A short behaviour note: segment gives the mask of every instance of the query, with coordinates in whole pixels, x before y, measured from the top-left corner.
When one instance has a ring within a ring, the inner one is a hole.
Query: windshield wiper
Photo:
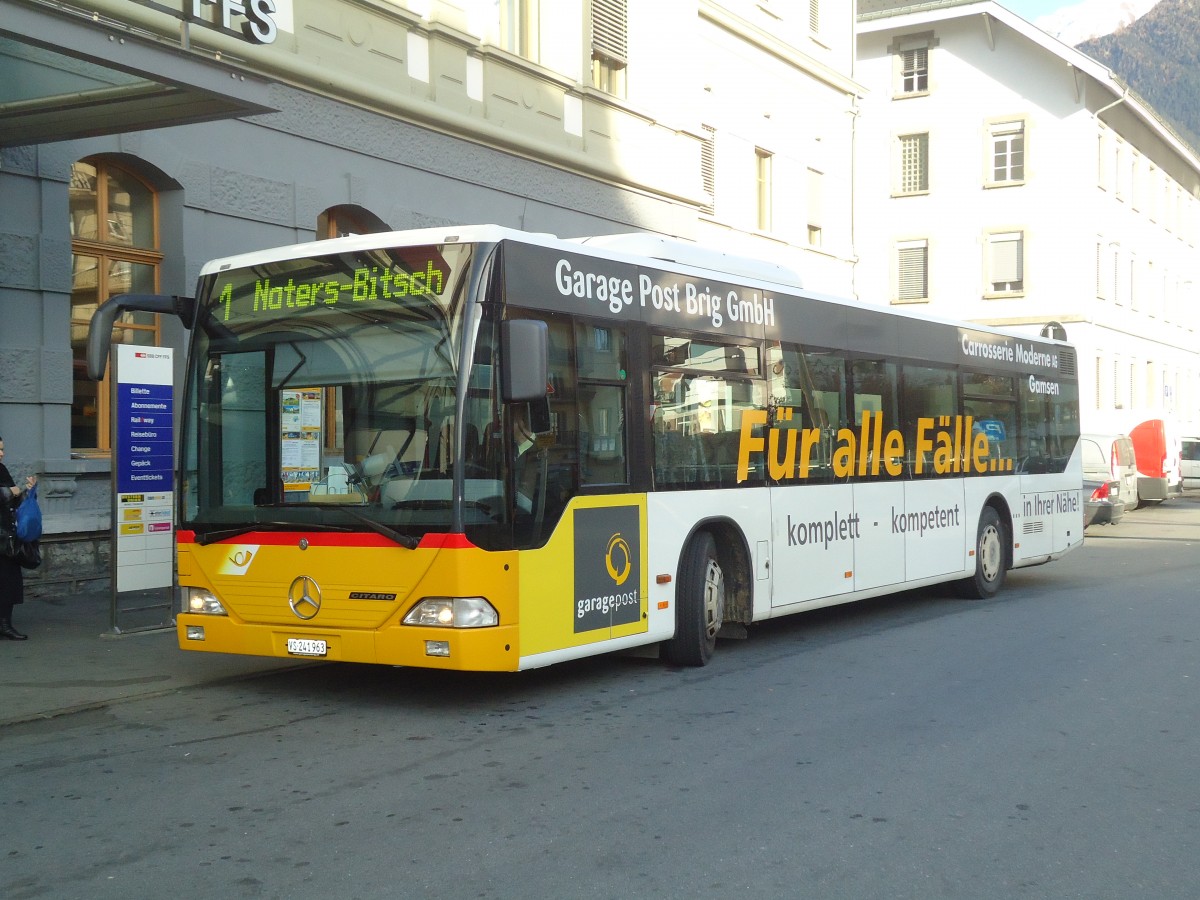
[[[419,544],[419,539],[406,535],[361,514],[348,507],[339,507],[340,511],[366,526],[373,531],[409,549],[416,549]]]
[[[205,545],[261,530],[275,531],[280,530],[286,530],[299,532],[314,531],[326,531],[347,532],[351,530],[347,526],[307,523],[301,523],[282,521],[265,521],[251,523],[231,528],[196,532],[196,542],[201,545]]]

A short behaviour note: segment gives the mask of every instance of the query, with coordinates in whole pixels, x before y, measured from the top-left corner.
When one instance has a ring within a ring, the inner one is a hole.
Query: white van
[[[1127,509],[1132,510],[1138,506],[1138,471],[1133,442],[1126,434],[1082,434],[1080,440],[1084,471],[1097,478],[1103,470],[1108,472],[1112,480],[1119,482],[1120,489],[1119,494]]]
[[[1181,454],[1181,487],[1186,487],[1189,481],[1195,482],[1200,480],[1200,437],[1182,437],[1181,442],[1182,447]]]

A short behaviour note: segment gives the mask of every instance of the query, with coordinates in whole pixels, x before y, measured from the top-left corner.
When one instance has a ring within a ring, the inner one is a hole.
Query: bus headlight
[[[190,587],[181,587],[182,599],[181,606],[183,612],[188,613],[215,615],[228,615],[221,603],[212,592],[205,589]]]
[[[498,625],[499,619],[497,611],[484,597],[433,597],[423,599],[403,618],[404,625],[428,626],[454,628],[473,628],[492,627]]]

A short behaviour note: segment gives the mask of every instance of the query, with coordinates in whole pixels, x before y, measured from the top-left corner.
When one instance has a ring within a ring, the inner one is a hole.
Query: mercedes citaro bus
[[[645,235],[565,240],[490,225],[345,237],[218,259],[203,267],[194,298],[124,295],[100,307],[89,338],[89,370],[102,378],[114,324],[131,310],[178,314],[190,330],[177,453],[177,639],[188,650],[469,670],[522,670],[609,651],[656,647],[672,664],[704,665],[719,636],[743,636],[755,621],[941,582],[954,582],[965,596],[991,598],[1012,568],[1045,563],[1083,542],[1076,355],[1071,345],[813,294],[787,269]]]

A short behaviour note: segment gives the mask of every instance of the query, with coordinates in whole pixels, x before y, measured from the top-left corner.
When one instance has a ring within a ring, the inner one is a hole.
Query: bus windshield
[[[262,263],[223,271],[204,279],[198,305],[183,428],[183,521],[203,543],[251,530],[373,530],[410,545],[423,534],[451,529],[458,420],[456,405],[473,246],[450,244],[440,246],[376,249]],[[489,366],[480,365],[468,393],[467,412],[474,430],[496,419]],[[501,481],[475,464],[472,494],[502,495]]]

